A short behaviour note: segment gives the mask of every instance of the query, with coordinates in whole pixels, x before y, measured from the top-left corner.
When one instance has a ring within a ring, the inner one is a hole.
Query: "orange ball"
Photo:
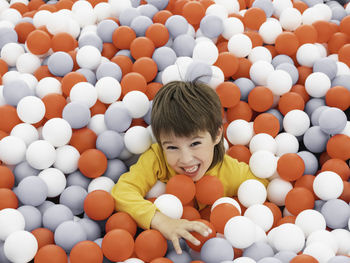
[[[52,50],[55,52],[61,51],[66,52],[74,50],[77,46],[77,42],[75,38],[70,34],[65,32],[61,32],[56,34],[52,37]]]
[[[167,28],[161,23],[154,23],[148,27],[145,33],[145,36],[151,40],[156,48],[163,46],[168,42],[169,38],[169,33]]]
[[[191,206],[187,205],[185,206],[183,206],[183,213],[181,218],[184,219],[190,220],[190,221],[202,218],[198,210]]]
[[[28,34],[26,41],[26,45],[29,51],[34,54],[37,55],[43,55],[48,52],[51,47],[51,39],[49,34],[42,30],[37,29]]]
[[[61,81],[61,87],[62,91],[65,96],[69,96],[70,92],[70,91],[74,85],[80,82],[85,82],[87,81],[84,75],[78,72],[70,72],[64,76]]]
[[[217,60],[214,65],[218,67],[222,70],[223,73],[225,78],[227,78],[233,75],[238,70],[239,64],[238,58],[236,56],[229,52],[221,52],[218,57]]]
[[[18,200],[16,195],[11,189],[5,188],[0,188],[0,210],[7,208],[11,208],[16,209],[18,208]]]
[[[286,153],[281,156],[278,160],[277,165],[277,171],[281,178],[287,181],[294,181],[301,177],[303,175],[305,168],[305,164],[303,160],[298,154],[294,153]]]
[[[199,220],[194,220],[196,221],[204,223],[206,225],[211,228],[212,232],[206,237],[203,236],[197,232],[193,231],[194,232],[190,232],[196,239],[200,241],[200,244],[197,246],[186,240],[186,242],[190,248],[198,252],[200,251],[204,243],[211,238],[216,237],[216,231],[214,226],[209,221],[202,219],[197,219]]]
[[[60,247],[56,245],[52,244],[44,246],[38,250],[34,258],[34,263],[66,263],[68,262],[68,258],[65,251]]]
[[[223,108],[230,108],[235,106],[239,103],[240,99],[240,90],[237,85],[232,82],[228,81],[225,81],[217,86],[215,90],[219,97]]]
[[[202,3],[198,1],[187,1],[189,2],[185,3],[182,9],[182,14],[185,19],[192,25],[196,25],[200,24],[201,19],[205,16],[205,10],[206,10]]]
[[[269,113],[261,113],[254,119],[253,126],[254,131],[256,134],[261,133],[266,133],[272,136],[272,137],[276,137],[279,131],[280,127],[279,120],[273,114]]]
[[[94,220],[104,220],[108,218],[114,211],[115,207],[115,202],[112,196],[107,192],[103,190],[94,190],[87,195],[84,201],[84,210],[88,217]]]
[[[121,85],[122,90],[122,94],[123,96],[127,94],[128,92],[136,90],[140,91],[144,93],[146,92],[147,86],[147,82],[144,76],[139,73],[135,72],[131,72],[123,76],[123,77],[120,83]]]
[[[103,152],[99,150],[95,149],[89,149],[85,151],[81,154],[81,155],[78,162],[78,167],[82,174],[89,178],[96,178],[100,176],[106,171],[107,167],[107,159]]]
[[[234,107],[228,108],[226,114],[228,124],[229,123],[237,119],[241,119],[245,120],[249,122],[251,120],[253,113],[252,109],[250,107],[247,102],[243,101],[239,101]]]
[[[249,93],[248,98],[248,103],[249,105],[254,111],[259,112],[263,112],[269,110],[273,103],[273,94],[271,90],[266,87],[260,86],[256,86],[256,87],[252,89]]]
[[[345,161],[349,159],[350,157],[350,137],[346,135],[342,134],[336,134],[329,139],[326,146],[328,155],[332,158],[340,159]]]
[[[183,205],[187,204],[194,198],[196,190],[196,186],[191,178],[187,176],[182,174],[179,174],[174,176],[167,182],[166,187],[166,193],[174,195],[179,198]]]
[[[154,259],[149,263],[173,263],[173,261],[167,258],[161,257]]]
[[[322,165],[321,169],[322,173],[324,171],[332,171],[336,173],[341,177],[343,181],[348,181],[348,180],[350,176],[350,169],[348,165],[344,160],[338,159],[329,159]]]
[[[299,41],[299,44],[300,46],[306,43],[314,43],[316,42],[318,37],[318,33],[315,27],[312,25],[305,24],[298,27],[294,32],[294,33],[297,37]]]
[[[157,230],[152,229],[148,229],[140,233],[135,240],[135,247],[134,249],[137,256],[139,258],[144,261],[148,262],[160,257],[162,257],[166,254],[167,248],[167,242],[163,235]]]
[[[289,56],[290,56],[294,55],[299,47],[299,41],[297,35],[292,32],[282,32],[282,33],[278,35],[275,41],[275,46],[277,53],[281,54],[285,54]]]
[[[318,260],[317,260],[313,257],[309,255],[305,254],[302,254],[298,255],[291,260],[290,263],[318,263]]]
[[[130,50],[131,56],[135,59],[137,59],[141,57],[152,57],[153,53],[155,49],[155,45],[152,40],[146,37],[137,37],[131,42],[130,46]]]
[[[130,45],[135,38],[136,38],[136,34],[133,29],[127,26],[118,26],[120,27],[116,28],[112,35],[112,41],[116,48],[121,49],[130,49]]]
[[[94,131],[90,129],[85,127],[77,130],[74,130],[69,144],[77,149],[79,152],[81,154],[87,150],[96,148],[96,142],[97,136]]]
[[[312,192],[315,198],[316,200],[317,198],[318,197],[314,194],[313,189],[313,184],[315,177],[316,176],[312,175],[306,174],[296,180],[294,184],[294,187],[303,187],[307,189]]]
[[[15,182],[15,178],[13,172],[6,166],[0,165],[0,188],[5,188],[12,189],[12,186],[13,188]]]
[[[102,249],[104,256],[108,259],[112,261],[118,262],[119,261],[123,261],[129,258],[132,254],[134,250],[134,242],[133,238],[129,232],[123,229],[114,229],[106,234],[103,239],[102,242]]]
[[[43,97],[42,100],[45,106],[46,111],[45,112],[45,117],[46,119],[57,118],[62,118],[62,113],[64,108],[67,103],[66,99],[62,95],[55,93],[50,93]]]
[[[153,100],[153,98],[154,98],[156,94],[163,85],[160,83],[156,82],[152,82],[147,84],[147,88],[145,93],[147,96],[149,100]]]
[[[285,198],[285,206],[290,213],[296,216],[301,212],[307,209],[313,209],[315,200],[314,196],[312,192],[306,188],[301,187],[297,187],[295,188],[294,188],[288,192]]]
[[[127,56],[123,55],[118,55],[113,57],[112,56],[111,62],[113,62],[117,64],[120,68],[122,72],[122,76],[124,76],[130,72],[131,72],[133,63],[131,59]]]
[[[54,239],[54,233],[48,229],[46,228],[37,228],[30,232],[36,237],[38,244],[38,249],[47,245],[54,244],[55,244]]]
[[[330,89],[327,92],[325,97],[326,105],[332,107],[336,107],[344,111],[348,109],[350,105],[350,91],[346,88],[342,86],[335,86]]]
[[[233,218],[231,217],[239,216],[240,214],[239,210],[233,205],[228,203],[223,203],[214,207],[214,208],[211,212],[210,217],[210,221],[214,226],[217,231],[218,232],[223,234],[224,232],[225,225],[229,219]]]
[[[249,148],[243,145],[233,145],[227,150],[226,154],[227,154],[233,158],[238,160],[240,162],[244,162],[248,164],[251,156],[251,152],[250,152]]]
[[[262,24],[266,21],[266,15],[264,11],[261,8],[253,7],[248,9],[247,10],[244,14],[243,19],[244,25],[248,28],[255,30],[258,30]]]
[[[305,104],[305,102],[302,96],[295,92],[287,92],[280,97],[278,104],[278,108],[280,112],[284,115],[286,115],[289,111],[297,109],[300,110],[304,110]]]
[[[290,91],[293,92],[298,93],[303,99],[305,103],[310,99],[310,97],[308,93],[306,91],[305,86],[304,86],[300,84],[297,84],[293,86]]]
[[[204,175],[200,180],[195,183],[196,188],[196,192],[195,196],[198,202],[204,204],[211,205],[218,199],[224,196],[224,188],[222,182],[216,177],[208,175]]]
[[[145,79],[147,83],[152,81],[156,76],[158,72],[157,64],[155,62],[152,58],[146,57],[141,57],[135,61],[132,67],[132,71],[135,72],[140,73]]]
[[[137,229],[137,225],[135,221],[128,213],[120,211],[120,212],[115,213],[109,217],[106,223],[105,227],[106,233],[114,229],[123,229],[127,231],[134,237],[136,233]]]
[[[16,108],[12,106],[8,105],[4,105],[0,106],[0,120],[1,118],[0,125],[0,130],[1,130],[9,134],[13,128],[13,127],[22,122],[21,121],[17,114]]]
[[[263,205],[267,206],[271,211],[273,214],[274,219],[273,222],[273,226],[271,227],[275,227],[278,221],[281,220],[282,216],[282,212],[280,208],[275,204],[271,202],[264,202]]]
[[[283,217],[277,222],[276,227],[281,225],[285,223],[289,223],[294,224],[296,219],[296,216],[292,215],[291,216],[287,216]]]
[[[350,182],[346,181],[343,181],[344,185],[344,188],[342,193],[340,197],[338,198],[342,200],[343,200],[348,203],[350,202]]]
[[[102,262],[103,260],[103,256],[102,249],[95,242],[88,240],[84,241],[82,241],[77,243],[72,249],[70,253],[70,257],[69,258],[71,263],[93,263]]]

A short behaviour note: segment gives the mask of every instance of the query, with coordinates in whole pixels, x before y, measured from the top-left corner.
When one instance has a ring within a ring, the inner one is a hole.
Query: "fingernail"
[[[209,234],[213,233],[212,232],[212,229],[210,227],[208,230]]]
[[[197,245],[200,245],[200,241],[197,241],[196,240],[195,245],[199,246]]]
[[[209,232],[205,231],[204,234],[204,236],[208,236],[209,234]]]

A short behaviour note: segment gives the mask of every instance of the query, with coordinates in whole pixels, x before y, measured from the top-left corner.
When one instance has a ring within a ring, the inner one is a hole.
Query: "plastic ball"
[[[250,168],[254,175],[260,178],[268,178],[272,176],[276,171],[277,165],[277,159],[273,153],[269,151],[265,150],[259,150],[255,152],[254,151],[250,158],[249,163]]]
[[[302,21],[302,16],[299,10],[290,6],[282,11],[280,15],[279,20],[283,29],[291,31],[297,30],[296,29],[301,25]]]
[[[18,103],[17,108],[17,113],[20,119],[24,122],[31,124],[39,122],[44,116],[45,114],[45,106],[41,99],[37,97],[33,96],[26,96],[21,99]]]
[[[181,56],[187,57],[191,57],[193,52],[194,47],[196,43],[195,44],[195,39],[191,36],[187,34],[183,34],[176,37],[173,42],[172,47],[178,57],[183,57]]]
[[[315,194],[321,199],[326,201],[328,200],[335,199],[339,197],[343,191],[344,185],[342,180],[340,176],[337,174],[331,171],[325,171],[320,173],[319,173],[316,177],[313,184],[313,189]]]
[[[25,219],[23,215],[17,209],[9,208],[5,208],[0,211],[0,221],[2,226],[0,233],[0,239],[4,241],[5,240],[6,240],[8,236],[14,232],[20,231],[24,230],[25,226]]]
[[[326,223],[325,219],[321,213],[315,210],[311,209],[306,209],[298,214],[295,221],[295,224],[300,227],[303,231],[306,237],[307,237],[313,232],[319,230],[324,230],[326,227]]]
[[[272,56],[270,51],[266,48],[262,46],[257,46],[253,48],[252,49],[248,56],[249,62],[250,60],[253,64],[256,62],[261,60],[266,62],[271,63],[272,59]]]
[[[87,127],[91,130],[97,135],[99,135],[103,132],[107,130],[107,126],[106,126],[104,118],[104,114],[94,114],[96,115],[92,116]]]
[[[124,143],[127,150],[134,154],[140,154],[144,152],[150,147],[152,142],[150,133],[149,133],[147,129],[141,126],[133,126],[126,131],[124,138]]]
[[[218,263],[227,260],[232,260],[234,256],[234,252],[232,246],[226,239],[222,238],[211,238],[205,242],[200,251],[201,259],[209,263]]]
[[[98,135],[96,142],[96,148],[104,153],[108,159],[113,159],[118,157],[124,148],[124,141],[122,136],[118,133],[114,131],[110,130],[107,130]]]
[[[101,54],[99,50],[95,47],[90,45],[87,45],[80,48],[79,49],[77,53],[76,58],[78,64],[81,68],[85,68],[93,70],[97,69],[101,61]]]
[[[73,214],[71,210],[66,206],[61,204],[56,204],[47,208],[45,212],[43,214],[43,227],[47,228],[53,232],[55,232],[56,229],[61,223],[69,220],[73,220]]]
[[[238,202],[234,199],[230,197],[222,197],[218,199],[212,204],[211,208],[211,212],[217,205],[224,203],[226,203],[231,204],[237,208],[240,214],[242,213],[241,208]]]
[[[114,185],[115,184],[111,178],[104,176],[100,176],[102,177],[95,178],[91,181],[88,187],[88,193],[89,193],[95,190],[103,190],[107,192],[110,192]]]
[[[31,231],[33,230],[41,227],[42,223],[42,215],[38,208],[37,208],[33,206],[24,205],[18,208],[18,209],[24,217],[25,221],[25,229],[23,229],[27,231]]]
[[[330,88],[331,86],[331,82],[329,78],[325,73],[319,72],[316,72],[312,73],[306,78],[305,83],[305,88],[308,94],[313,97],[318,98],[325,96],[325,95]]]
[[[14,165],[18,164],[24,160],[25,155],[27,148],[25,142],[21,139],[17,137],[13,136],[7,136],[3,138],[2,138],[0,142],[0,158],[3,163],[10,165]]]
[[[103,190],[96,190],[91,192],[89,192],[84,201],[84,210],[88,217],[94,220],[104,220],[108,218],[113,212],[115,208],[115,201],[111,195],[107,192]]]
[[[262,24],[259,29],[259,34],[262,36],[264,43],[269,44],[274,44],[276,39],[278,35],[282,33],[282,28],[278,20],[268,20]]]
[[[279,178],[274,178],[276,179],[271,180],[268,186],[267,187],[267,196],[268,200],[275,204],[279,206],[281,206],[285,205],[285,198],[287,194],[293,187],[291,183],[287,181],[283,180]]]
[[[223,197],[224,193],[224,188],[222,183],[218,178],[214,176],[213,176],[208,175],[204,176],[195,183],[196,191],[196,192],[195,196],[198,202],[204,204],[212,204],[219,198]]]
[[[27,146],[34,141],[39,139],[39,135],[38,131],[34,126],[27,123],[19,123],[21,124],[17,124],[11,131],[10,135],[13,136],[17,137],[23,140]]]
[[[314,153],[319,153],[323,152],[326,148],[327,143],[330,137],[329,135],[323,132],[319,126],[313,126],[308,129],[305,133],[303,137],[303,141],[306,148],[310,151]]]
[[[151,229],[143,231],[141,234],[139,234],[135,240],[135,252],[139,259],[149,262],[156,258],[162,257],[166,254],[167,248],[167,244],[166,240],[163,236],[159,231],[152,229]]]
[[[88,106],[86,104],[79,101],[72,101],[65,106],[62,113],[62,118],[68,122],[72,129],[79,129],[84,127],[88,124],[91,117],[91,113]]]
[[[127,130],[131,124],[132,118],[128,110],[124,104],[120,102],[118,102],[112,104],[108,107],[104,117],[105,123],[108,129],[113,130],[119,132],[123,132]]]
[[[283,250],[292,251],[296,253],[300,252],[304,246],[305,242],[304,235],[303,231],[297,226],[293,224],[287,223],[280,225],[276,230],[273,236],[273,244],[275,248],[279,251],[285,251]]]
[[[283,70],[285,71],[291,76],[292,80],[292,85],[295,85],[297,82],[299,78],[299,73],[297,69],[293,64],[289,63],[282,63],[277,66],[276,65],[276,70]],[[280,89],[279,90],[280,92]]]
[[[184,251],[183,250],[182,254],[178,254],[174,251],[171,251],[165,256],[173,262],[182,263],[187,262],[191,262],[192,258],[188,252]]]
[[[165,25],[166,26],[168,30],[170,35],[174,38],[182,34],[186,34],[188,30],[189,25],[186,19],[183,17],[179,15],[173,15],[167,19]]]
[[[66,178],[62,171],[58,169],[54,168],[49,168],[42,171],[38,174],[38,177],[44,180],[48,187],[48,197],[55,197],[61,194],[64,189],[65,189],[66,185]]]
[[[249,55],[252,49],[252,42],[250,38],[246,35],[241,33],[239,33],[234,35],[229,39],[228,44],[228,51],[237,57],[242,58],[240,57],[245,57]]]
[[[344,201],[339,199],[331,199],[333,200],[329,200],[322,206],[321,211],[321,212],[324,217],[326,221],[327,226],[332,229],[341,229],[346,227],[350,217],[350,208],[348,204]]]
[[[285,116],[283,120],[283,126],[286,132],[291,134],[295,136],[299,136],[304,134],[308,129],[310,125],[310,121],[309,117],[304,111],[300,110],[293,110],[288,112]]]
[[[303,254],[309,255],[313,257],[320,262],[328,262],[331,258],[335,256],[334,250],[325,244],[321,242],[313,242],[305,247]]]
[[[16,67],[19,73],[27,73],[32,74],[40,67],[41,63],[40,59],[36,55],[29,53],[24,53],[19,56],[16,62]]]
[[[232,218],[226,223],[224,231],[225,238],[230,242],[233,247],[243,249],[248,247],[254,243],[255,239],[255,233],[256,231],[254,222],[250,219],[246,217],[241,216],[237,216]]]
[[[72,173],[78,169],[78,162],[80,155],[77,149],[72,146],[68,145],[63,146],[59,147],[56,150],[56,158],[55,162],[53,166],[61,171],[65,174],[69,174]]]
[[[313,44],[309,43],[308,43],[301,45],[298,49],[296,55],[297,60],[300,65],[309,67],[313,67],[314,63],[321,58],[321,55],[319,50],[317,46]]]
[[[274,69],[272,65],[268,62],[263,60],[253,63],[249,70],[249,74],[252,81],[257,85],[259,85],[266,86],[267,84],[268,75],[274,71]]]
[[[88,263],[89,262],[101,262],[103,259],[103,254],[101,248],[95,243],[91,241],[82,241],[78,243],[72,248],[72,249],[70,253],[70,262],[74,263],[75,262],[83,261]]]
[[[4,83],[3,90],[3,95],[2,95],[5,100],[7,104],[14,106],[18,106],[17,105],[21,99],[27,96],[31,96],[33,95],[33,91],[31,89],[25,81],[20,79],[15,79]]]
[[[96,88],[98,100],[104,103],[110,104],[118,100],[121,94],[121,86],[118,80],[112,77],[108,76],[104,76],[97,81],[95,85],[95,90]]]
[[[250,141],[253,135],[253,130],[250,124],[246,121],[242,119],[237,119],[239,120],[235,120],[230,123],[226,130],[227,137],[230,143],[234,145],[236,144],[247,145]]]
[[[248,248],[244,249],[243,254],[244,257],[248,257],[257,261],[261,260],[261,259],[274,256],[274,254],[273,250],[270,245],[266,242],[258,241],[260,242],[255,242],[250,246]]]
[[[256,205],[249,206],[245,212],[244,211],[244,216],[250,218],[253,222],[259,226],[266,232],[272,227],[274,219],[272,211],[266,206],[261,204],[254,204]]]
[[[198,60],[202,62],[204,62],[210,65],[213,65],[216,61],[218,57],[219,53],[217,48],[213,42],[209,41],[201,41],[196,44],[193,50],[193,54],[192,57],[194,60]]]
[[[128,213],[124,212],[117,212],[110,216],[107,221],[105,227],[106,232],[108,232],[114,229],[124,229],[127,231],[134,237],[136,233],[137,227],[137,225],[135,221]]]
[[[156,198],[154,202],[155,206],[164,214],[172,218],[177,219],[181,218],[183,211],[183,207],[181,201],[175,195],[169,194],[163,194]]]
[[[67,176],[67,186],[75,185],[80,186],[86,190],[87,190],[89,184],[91,180],[92,179],[88,178],[85,176],[79,171],[75,171]]]
[[[260,133],[255,135],[254,135],[250,141],[249,145],[249,149],[251,153],[254,153],[258,151],[263,150],[268,151],[274,154],[276,153],[277,149],[277,144],[273,137],[271,135],[264,133]]]
[[[134,241],[132,235],[127,231],[123,229],[115,229],[113,230],[108,232],[104,237],[102,241],[102,250],[105,257],[110,260],[115,261],[123,261],[129,258],[132,254],[134,250]]]
[[[248,257],[240,257],[236,259],[232,262],[236,263],[256,263],[256,261]],[[227,262],[224,263],[227,263],[231,262],[231,261]]]
[[[53,93],[58,94],[62,94],[62,92],[61,83],[56,79],[52,77],[43,77],[38,83],[35,89],[36,95],[41,99],[47,95]]]
[[[266,81],[267,81],[267,87],[276,95],[282,95],[288,92],[289,92],[292,87],[292,79],[291,77],[286,71],[277,69],[269,74]]]
[[[73,67],[73,60],[69,54],[65,52],[60,51],[52,54],[48,59],[48,68],[49,70],[53,75],[62,77],[72,71]]]
[[[348,230],[344,229],[335,229],[331,231],[331,233],[335,239],[338,245],[338,249],[337,253],[341,255],[345,255],[349,250],[350,249],[349,244],[350,234]]]
[[[229,40],[236,35],[242,34],[244,31],[244,25],[241,20],[235,17],[228,17],[223,20],[223,30],[222,35],[225,39]]]
[[[179,198],[183,205],[187,204],[194,198],[196,189],[194,182],[188,176],[179,174],[180,175],[176,175],[169,180],[166,185],[166,193],[174,195]]]
[[[38,251],[34,258],[35,262],[41,263],[46,262],[54,257],[55,257],[56,260],[59,260],[63,262],[67,262],[68,260],[68,258],[65,251],[60,247],[56,245],[52,244],[49,244],[42,247],[39,247]]]
[[[14,232],[7,237],[4,244],[4,251],[5,255],[10,261],[15,262],[28,262],[33,259],[38,249],[38,245],[37,241],[35,237],[31,232],[19,230]]]
[[[39,140],[32,142],[28,147],[26,153],[26,160],[30,166],[31,166],[36,169],[40,170],[45,169],[51,166],[55,161],[56,156],[56,152],[54,146],[49,142],[45,140]]]
[[[319,118],[319,125],[322,131],[328,134],[335,134],[339,133],[345,129],[347,123],[347,119],[346,115],[343,111],[339,109],[334,107],[330,107],[321,112]]]
[[[55,242],[58,246],[62,247],[65,251],[69,253],[74,246],[79,242],[87,240],[87,235],[84,230],[82,226],[79,222],[69,221],[65,221],[58,225],[56,229],[55,230],[54,236]]]
[[[65,120],[61,118],[54,118],[49,120],[45,123],[43,127],[42,132],[43,139],[51,143],[53,146],[58,147],[68,144],[71,138],[72,134],[72,129],[68,122]]]
[[[218,233],[224,234],[224,228],[228,220],[233,217],[236,216],[240,215],[240,211],[233,205],[229,203],[221,203],[211,210],[210,217],[210,221],[213,225]]]
[[[48,195],[48,187],[44,180],[41,178],[37,176],[27,176],[29,177],[25,177],[18,185],[18,189],[17,187],[18,192],[17,194],[18,198],[23,204],[28,205],[37,206],[43,203],[47,197]]]
[[[83,187],[76,185],[71,185],[64,189],[59,198],[59,203],[66,206],[71,210],[74,215],[78,215],[82,213],[84,211],[83,206],[85,197],[87,196],[87,192]]]
[[[246,207],[250,207],[251,205],[264,203],[266,200],[267,194],[265,186],[259,181],[254,179],[250,179],[245,181],[239,186],[237,194],[240,203]]]
[[[134,118],[140,118],[142,117],[148,112],[149,108],[149,102],[148,98],[143,92],[139,91],[129,91],[123,98],[123,102],[126,107],[130,113],[131,117]]]

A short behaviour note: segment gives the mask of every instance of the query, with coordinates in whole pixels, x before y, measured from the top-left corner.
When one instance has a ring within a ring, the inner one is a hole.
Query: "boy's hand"
[[[162,233],[164,237],[172,242],[175,250],[177,254],[181,254],[182,252],[179,241],[181,237],[198,246],[201,242],[193,236],[190,232],[195,231],[204,236],[208,236],[212,231],[208,226],[203,223],[196,221],[191,221],[184,219],[174,219],[167,216],[162,213],[157,211],[153,218],[151,222],[151,228],[156,229]]]

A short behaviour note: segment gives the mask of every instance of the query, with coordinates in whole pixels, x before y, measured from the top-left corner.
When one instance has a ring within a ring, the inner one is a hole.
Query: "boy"
[[[171,240],[177,253],[181,253],[179,238],[184,238],[196,245],[200,243],[190,232],[194,230],[205,237],[211,232],[210,228],[201,222],[170,218],[160,212],[151,201],[143,199],[147,193],[158,180],[166,183],[171,177],[177,174],[183,174],[189,176],[195,182],[199,180],[206,174],[218,177],[223,184],[225,197],[236,195],[239,185],[244,181],[250,179],[256,179],[264,181],[255,177],[251,172],[247,164],[241,163],[225,154],[223,142],[222,107],[218,96],[214,90],[203,83],[195,82],[174,81],[167,84],[160,89],[154,98],[151,115],[151,122],[152,130],[157,142],[151,146],[149,150],[142,154],[136,164],[130,167],[130,171],[122,175],[111,192],[116,201],[116,210],[128,212],[140,226],[145,229],[153,228],[159,230],[167,240]]]

